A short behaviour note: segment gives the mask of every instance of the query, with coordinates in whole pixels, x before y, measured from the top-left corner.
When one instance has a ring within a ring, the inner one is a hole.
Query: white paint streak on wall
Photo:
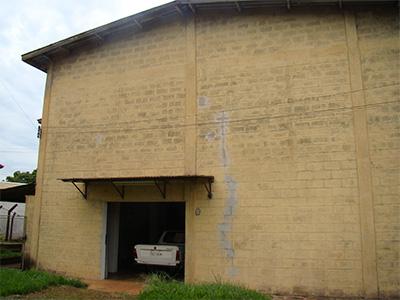
[[[232,230],[232,224],[234,216],[235,209],[237,205],[237,197],[236,192],[237,188],[237,184],[233,177],[229,173],[229,169],[230,163],[226,141],[227,131],[227,123],[229,123],[229,119],[227,116],[226,112],[223,112],[218,115],[217,119],[221,122],[221,144],[220,142],[221,150],[221,158],[223,166],[224,174],[224,180],[227,186],[228,193],[224,208],[224,213],[223,222],[218,225],[218,229],[220,236],[220,245],[224,250],[227,257],[230,261],[230,265],[227,274],[232,277],[238,275],[239,271],[234,265],[235,253],[232,240],[229,236]]]

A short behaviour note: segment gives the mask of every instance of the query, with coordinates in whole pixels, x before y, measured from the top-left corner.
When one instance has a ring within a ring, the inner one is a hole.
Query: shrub
[[[0,249],[0,259],[3,258],[19,257],[21,256],[21,252],[17,252],[6,249]]]
[[[166,276],[154,275],[150,278],[149,283],[139,295],[137,300],[185,300],[190,299],[197,300],[195,299],[208,300],[226,300],[230,299],[239,300],[270,300],[270,297],[258,292],[236,285],[225,283],[186,284],[175,280],[169,280]]]

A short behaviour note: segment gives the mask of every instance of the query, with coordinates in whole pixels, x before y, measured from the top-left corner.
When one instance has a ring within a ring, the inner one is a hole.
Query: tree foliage
[[[18,171],[14,172],[13,176],[7,176],[6,179],[7,182],[13,182],[30,183],[34,183],[36,180],[36,174],[37,170],[36,169],[31,172],[27,171],[28,172],[24,172]]]

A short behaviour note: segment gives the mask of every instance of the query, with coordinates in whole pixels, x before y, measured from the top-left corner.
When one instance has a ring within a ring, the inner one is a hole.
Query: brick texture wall
[[[200,173],[218,174],[217,201],[220,207],[218,214],[214,212],[216,204],[210,202],[207,209],[213,211],[217,225],[210,223],[206,213],[197,230],[213,237],[213,244],[198,243],[209,255],[206,261],[197,260],[200,279],[207,279],[209,268],[219,276],[231,278],[272,292],[287,293],[316,293],[320,294],[339,293],[358,294],[362,290],[360,236],[357,188],[357,176],[349,81],[348,58],[343,14],[339,10],[289,11],[284,10],[248,16],[205,16],[198,19],[198,69],[199,95],[206,99],[199,105],[199,131],[198,160]]]
[[[400,78],[399,47],[398,35],[399,31],[399,16],[388,11],[380,10],[372,11],[362,10],[357,13],[357,23],[363,75],[363,82],[367,107],[369,142],[372,171],[372,180],[374,199],[374,207],[377,259],[377,267],[379,287],[382,295],[400,295],[400,232],[399,228],[400,219],[400,119],[399,82]]]
[[[121,177],[149,175],[182,175],[189,160],[198,174],[215,175],[214,198],[208,201],[203,187],[197,186],[192,194],[184,187],[178,187],[169,197],[170,201],[187,201],[188,244],[186,277],[188,281],[224,280],[238,282],[267,292],[340,296],[399,295],[399,167],[399,73],[398,14],[390,8],[361,8],[347,12],[338,8],[287,9],[241,13],[199,13],[190,28],[181,17],[144,30],[121,32],[105,39],[99,46],[87,48],[56,60],[49,74],[53,79],[48,88],[48,117],[43,126],[40,178],[41,191],[34,201],[41,202],[40,232],[37,261],[40,267],[89,278],[99,278],[101,274],[105,201],[119,200],[109,187],[99,187],[86,202],[71,185],[59,182],[57,178],[86,177]],[[153,190],[129,191],[125,201],[137,201],[146,196],[154,202],[159,196]],[[195,133],[195,157],[185,157],[190,135]],[[194,43],[194,61],[188,53],[188,46]],[[353,82],[359,72],[360,88]],[[194,208],[201,208],[201,214],[195,217]],[[188,101],[196,101],[196,106],[188,106]],[[371,266],[375,268],[374,274],[368,274]],[[195,98],[189,97],[193,87]],[[188,36],[195,39],[188,43]],[[361,157],[366,152],[369,158]]]
[[[41,268],[55,270],[82,277],[97,278],[101,276],[104,215],[104,201],[118,200],[119,196],[108,186],[107,193],[85,202],[72,185],[61,182],[59,178],[102,177],[121,177],[155,175],[180,175],[183,171],[183,128],[178,126],[184,117],[185,101],[184,73],[183,68],[185,45],[184,27],[182,21],[174,21],[160,26],[153,30],[130,33],[122,32],[106,39],[98,46],[91,47],[57,60],[51,72],[52,82],[49,94],[49,110],[47,123],[43,125],[43,132],[47,140],[43,156],[44,164],[41,203],[41,212],[38,263]]]

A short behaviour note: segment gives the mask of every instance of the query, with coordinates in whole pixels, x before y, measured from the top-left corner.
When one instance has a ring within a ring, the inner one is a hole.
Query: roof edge
[[[51,61],[50,56],[52,52],[62,49],[65,51],[69,51],[68,45],[84,41],[96,39],[102,39],[102,35],[105,32],[112,31],[130,24],[140,27],[142,19],[146,18],[151,14],[159,13],[164,11],[169,8],[173,7],[175,1],[173,1],[168,3],[128,16],[106,24],[83,32],[66,38],[34,50],[33,50],[21,55],[21,60],[47,73],[48,65]]]
[[[64,39],[21,55],[22,61],[31,65],[46,73],[51,62],[51,56],[59,52],[67,52],[84,44],[91,41],[102,40],[102,36],[122,28],[132,26],[136,26],[141,30],[144,24],[153,20],[161,18],[166,15],[174,13],[183,16],[186,12],[195,13],[197,8],[207,7],[208,8],[220,8],[229,5],[236,7],[240,10],[240,6],[253,8],[262,7],[285,6],[289,9],[292,7],[306,5],[319,5],[328,4],[340,6],[346,4],[384,4],[397,3],[396,0],[296,0],[239,0],[235,1],[229,0],[176,0],[167,3],[106,24],[83,32]]]

